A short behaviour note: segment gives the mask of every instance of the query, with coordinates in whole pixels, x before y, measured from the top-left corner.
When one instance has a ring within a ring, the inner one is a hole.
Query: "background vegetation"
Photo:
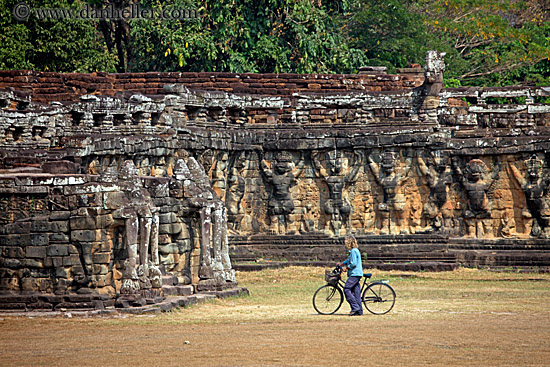
[[[17,21],[10,12],[19,0],[0,0],[0,69],[26,69],[67,72],[196,71],[254,72],[267,73],[356,73],[359,66],[374,65],[388,66],[389,72],[417,63],[424,64],[425,50],[434,49],[446,52],[447,69],[445,76],[449,86],[472,85],[488,85],[495,86],[521,84],[550,85],[550,3],[546,0],[255,0],[135,0],[144,8],[165,9],[171,7],[197,9],[200,16],[198,20],[131,20],[127,21],[91,20],[39,20],[33,17],[24,22]],[[30,8],[47,7],[83,8],[83,0],[26,0]],[[91,5],[101,7],[113,4],[119,7],[128,6],[130,0],[88,0]]]

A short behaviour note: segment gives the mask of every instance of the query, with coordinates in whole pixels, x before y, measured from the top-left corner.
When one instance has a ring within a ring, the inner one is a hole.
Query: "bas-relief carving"
[[[158,243],[159,222],[157,213],[159,209],[154,206],[147,190],[143,189],[136,167],[132,161],[125,161],[118,175],[118,183],[123,191],[106,194],[106,204],[113,210],[113,218],[124,221],[124,233],[125,245],[128,256],[125,262],[122,277],[121,294],[127,294],[136,293],[142,290],[161,287],[159,264]],[[102,176],[104,182],[114,182],[114,168]]]
[[[174,178],[179,181],[183,181],[183,190],[188,203],[199,212],[200,224],[200,246],[199,287],[206,289],[214,287],[225,282],[235,282],[234,271],[231,267],[231,263],[229,258],[227,232],[227,215],[223,203],[211,188],[209,179],[202,167],[192,156],[186,163],[183,159],[178,160],[174,168]]]
[[[438,151],[434,151],[429,158],[423,158],[420,154],[417,158],[418,168],[426,183],[429,188],[429,194],[423,209],[423,215],[426,220],[426,230],[430,232],[433,231],[442,231],[452,226],[452,207],[448,196],[452,180],[452,173],[449,158]]]
[[[526,176],[514,163],[507,168],[508,176],[518,182],[528,199],[519,219],[516,206],[497,196],[511,197],[506,183],[499,183],[499,189],[495,191],[498,179],[498,167],[490,171],[486,163],[478,159],[450,158],[452,154],[446,151],[377,150],[370,154],[366,164],[363,151],[324,150],[300,153],[280,152],[267,152],[258,156],[250,151],[227,152],[207,150],[198,155],[208,173],[211,188],[226,204],[228,228],[233,234],[253,234],[267,230],[276,234],[323,232],[338,236],[349,230],[367,234],[396,234],[442,232],[453,236],[486,237],[512,237],[530,235],[534,237],[548,237],[547,192],[543,185],[548,181],[542,172],[536,173],[533,167]],[[122,164],[109,158],[105,161],[93,160],[87,169],[90,173],[95,172],[104,164]],[[174,163],[165,159],[163,173],[172,173]],[[257,200],[263,191],[268,196],[263,200]],[[143,166],[149,162],[143,160],[138,163]]]
[[[248,161],[247,157],[248,153],[245,151],[234,153],[229,163],[229,168],[227,176],[227,188],[225,196],[225,203],[227,211],[228,222],[228,226],[230,230],[237,232],[241,231],[245,217],[245,210],[243,200],[246,188],[246,179],[245,175],[248,168]]]
[[[317,152],[312,154],[312,160],[317,176],[323,179],[328,188],[328,197],[325,202],[321,204],[324,211],[329,218],[325,226],[325,231],[336,235],[340,235],[342,230],[350,229],[350,222],[351,206],[348,198],[344,196],[344,190],[355,183],[364,160],[362,152],[358,151],[347,154],[342,151],[336,150],[332,150],[321,154]]]
[[[513,163],[509,163],[509,168],[513,176],[520,185],[525,195],[526,202],[527,206],[526,210],[522,213],[525,218],[532,218],[532,222],[530,235],[534,237],[550,238],[550,199],[549,195],[550,187],[550,177],[547,169],[544,173],[544,162],[535,155],[532,155],[529,159],[525,160],[526,172],[525,176]]]
[[[293,156],[288,152],[282,151],[275,154],[275,156],[269,159],[261,158],[261,168],[265,181],[272,187],[269,195],[267,212],[270,220],[270,232],[278,234],[282,234],[290,232],[293,222],[290,216],[293,213],[295,206],[289,189],[297,183],[297,178],[303,173],[305,164],[302,156],[296,166],[293,161]]]
[[[492,237],[493,233],[493,226],[491,216],[491,204],[489,200],[492,196],[497,181],[500,173],[500,166],[493,167],[492,173],[485,163],[480,159],[471,159],[465,166],[464,170],[461,168],[459,159],[456,156],[452,161],[459,180],[465,192],[467,200],[467,206],[463,215],[466,228],[466,235],[469,237]]]
[[[399,154],[392,151],[386,151],[381,154],[374,153],[368,156],[368,164],[376,182],[381,188],[383,195],[382,201],[378,205],[378,212],[380,216],[380,226],[379,230],[380,234],[406,234],[410,232],[406,222],[406,198],[403,189],[403,185],[409,174],[411,167],[412,157],[403,157],[403,163],[398,168],[399,158]]]

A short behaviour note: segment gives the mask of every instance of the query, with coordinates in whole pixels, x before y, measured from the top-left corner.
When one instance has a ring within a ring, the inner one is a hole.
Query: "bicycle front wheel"
[[[363,303],[366,309],[373,314],[381,315],[389,312],[393,308],[395,301],[396,296],[394,290],[388,284],[380,282],[370,284],[363,293],[362,298]]]
[[[316,311],[320,314],[327,315],[335,313],[340,307],[343,301],[343,295],[341,289],[337,287],[328,284],[319,288],[315,293],[313,297],[313,306]]]

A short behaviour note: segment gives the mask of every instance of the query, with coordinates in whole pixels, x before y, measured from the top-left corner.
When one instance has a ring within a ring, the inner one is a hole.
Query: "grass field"
[[[397,292],[396,306],[389,314],[381,316],[366,314],[361,317],[348,317],[349,307],[346,303],[336,315],[326,316],[317,315],[311,306],[311,298],[316,288],[323,284],[324,268],[290,268],[237,274],[240,284],[250,290],[251,296],[219,300],[156,316],[147,315],[87,318],[18,318],[3,316],[0,321],[0,366],[58,365],[92,365],[96,366],[135,365],[192,366],[196,365],[233,366],[282,366],[291,365],[324,366],[341,364],[363,366],[550,366],[550,274],[499,273],[466,269],[443,273],[413,273],[373,271],[375,279],[387,279]]]

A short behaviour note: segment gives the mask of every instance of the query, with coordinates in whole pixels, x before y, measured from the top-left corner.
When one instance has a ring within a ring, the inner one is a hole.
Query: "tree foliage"
[[[64,19],[49,19],[39,20],[32,16],[25,22],[17,21],[12,14],[12,9],[19,2],[16,0],[0,0],[0,27],[2,31],[0,35],[0,69],[31,69],[47,71],[70,71],[89,72],[102,70],[109,71],[114,71],[115,58],[108,53],[101,37],[92,21]],[[66,0],[27,0],[26,3],[32,8],[44,7],[49,8],[57,7],[74,8],[79,7],[83,3],[75,2],[71,4]]]
[[[24,22],[16,21],[10,12],[18,0],[0,0],[0,69],[29,69],[72,72],[109,71],[215,71],[238,72],[354,73],[362,65],[385,65],[393,73],[396,68],[424,62],[425,51],[435,49],[446,52],[446,76],[449,85],[507,85],[524,83],[550,85],[550,5],[547,0],[371,0],[173,0],[89,0],[93,7],[115,6],[122,9],[135,1],[143,8],[159,10],[171,8],[196,9],[200,16],[195,20],[138,19],[126,20],[87,20],[59,19],[39,20],[32,17]],[[81,8],[85,3],[81,0],[27,0],[30,7]]]
[[[543,69],[547,69],[550,56],[550,3],[545,0],[509,1],[505,0],[425,0],[422,5],[433,33],[442,37],[457,51],[462,62],[449,70],[448,75],[470,84],[483,84],[506,85],[520,82],[529,83],[548,83],[550,75]]]
[[[134,49],[139,55],[139,60],[133,67],[138,69],[167,70],[250,72],[288,72],[309,73],[352,72],[367,61],[365,55],[361,50],[352,48],[346,40],[340,22],[345,3],[335,2],[312,2],[308,0],[261,0],[253,2],[242,0],[206,0],[208,1],[182,2],[177,6],[192,6],[199,10],[202,17],[197,21],[170,21],[136,22],[132,30]],[[162,8],[166,4],[156,3],[151,6]]]

